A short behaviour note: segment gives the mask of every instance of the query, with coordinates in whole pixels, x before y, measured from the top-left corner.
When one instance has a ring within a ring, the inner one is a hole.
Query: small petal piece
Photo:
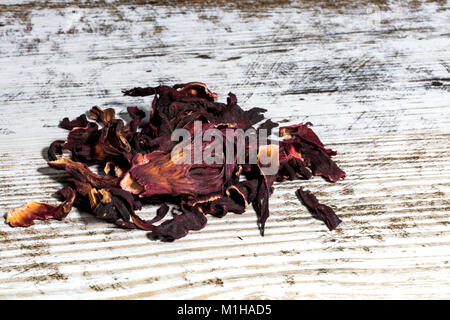
[[[325,222],[329,230],[334,230],[342,221],[338,218],[333,209],[328,206],[321,204],[313,194],[308,190],[304,191],[302,187],[296,191],[297,196],[301,201],[316,218]]]
[[[66,187],[58,192],[60,194],[65,198],[64,202],[57,206],[50,205],[45,203],[37,202],[30,202],[19,208],[11,209],[7,214],[6,221],[10,226],[17,227],[19,226],[23,227],[27,227],[34,224],[33,220],[60,219],[65,218],[71,209],[76,195],[75,191],[70,187]]]

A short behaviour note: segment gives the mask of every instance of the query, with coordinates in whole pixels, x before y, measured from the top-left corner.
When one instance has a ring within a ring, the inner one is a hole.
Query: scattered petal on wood
[[[74,190],[70,187],[66,187],[57,192],[66,200],[64,202],[57,206],[50,205],[45,203],[37,202],[30,202],[19,208],[11,209],[6,216],[6,221],[10,226],[15,227],[21,226],[22,227],[26,227],[34,224],[33,220],[59,219],[63,219],[71,210],[76,194]]]
[[[342,221],[338,218],[333,209],[328,206],[321,204],[313,194],[308,190],[304,191],[302,187],[296,191],[296,194],[301,201],[315,217],[324,222],[327,226],[329,230],[334,230]]]

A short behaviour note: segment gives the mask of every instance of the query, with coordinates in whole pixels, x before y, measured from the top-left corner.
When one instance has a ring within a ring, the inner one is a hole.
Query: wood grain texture
[[[270,200],[271,213],[264,238],[259,235],[254,212],[209,219],[207,227],[173,243],[150,242],[145,232],[121,230],[76,210],[63,221],[42,221],[27,229],[14,229],[0,223],[0,299],[29,298],[122,299],[132,298],[255,299],[345,298],[450,298],[450,7],[447,1],[295,1],[225,2],[183,1],[146,3],[142,1],[75,2],[10,0],[0,4],[0,211],[5,212],[30,200],[56,202],[52,196],[67,175],[48,168],[42,154],[50,142],[67,134],[56,126],[65,115],[74,118],[94,105],[116,108],[121,116],[131,104],[149,110],[150,99],[122,97],[121,89],[139,86],[197,81],[205,82],[224,100],[229,90],[235,93],[244,109],[257,106],[268,109],[267,117],[286,124],[310,121],[325,144],[339,151],[336,161],[349,174],[346,180],[332,185],[319,178],[277,184]],[[302,185],[314,192],[323,203],[333,206],[344,222],[332,233],[299,203],[293,192]],[[144,207],[143,216],[153,215],[155,207]]]

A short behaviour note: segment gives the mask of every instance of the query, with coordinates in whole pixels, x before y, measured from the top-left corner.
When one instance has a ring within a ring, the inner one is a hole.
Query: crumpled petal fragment
[[[153,219],[149,221],[142,220],[138,215],[132,215],[132,219],[135,225],[142,230],[151,231],[151,237],[156,239],[157,238],[167,241],[172,241],[184,237],[191,230],[201,230],[206,224],[207,220],[204,214],[197,208],[187,208],[183,206],[181,207],[183,212],[182,214],[175,214],[171,220],[165,221],[159,225],[152,224],[162,219],[166,214],[169,208],[161,206],[158,210],[157,216]]]
[[[342,221],[337,216],[332,208],[323,204],[319,203],[316,197],[308,190],[304,191],[302,187],[296,191],[296,194],[301,201],[315,217],[324,222],[330,231],[335,229]]]
[[[338,167],[336,163],[330,158],[337,154],[334,150],[325,148],[323,144],[314,132],[309,128],[312,124],[308,121],[307,123],[283,127],[280,128],[280,136],[290,135],[292,137],[281,142],[284,149],[285,155],[287,155],[286,161],[283,164],[284,169],[292,180],[292,171],[289,172],[290,168],[298,172],[303,171],[300,175],[305,176],[309,175],[306,170],[302,169],[303,165],[299,163],[291,162],[287,164],[292,156],[296,157],[300,160],[304,161],[305,165],[310,168],[313,174],[321,176],[333,182],[345,178],[346,173]],[[299,154],[296,156],[296,150]],[[295,170],[297,166],[298,170]]]
[[[314,175],[318,175],[322,176],[326,178],[332,182],[335,182],[346,177],[346,173],[337,166],[337,165],[326,152],[322,149],[315,148],[309,145],[304,145],[302,148],[302,155]]]
[[[66,187],[57,192],[66,200],[58,206],[55,206],[40,202],[30,202],[19,208],[11,209],[6,216],[6,222],[13,227],[27,227],[34,224],[34,220],[59,219],[64,219],[71,210],[73,203],[75,199],[76,193],[71,187]]]
[[[172,241],[186,236],[188,232],[192,230],[195,231],[203,229],[206,225],[207,221],[205,215],[195,208],[191,210],[183,210],[183,213],[180,215],[175,215],[172,220],[166,221],[155,227],[152,231],[152,236],[156,238],[161,238],[168,241]]]
[[[48,165],[53,168],[65,171],[72,175],[72,177],[80,181],[89,183],[93,186],[97,188],[108,187],[113,187],[118,186],[120,180],[116,177],[106,176],[101,176],[92,172],[86,164],[79,162],[73,161],[66,157],[62,157],[57,160],[48,162]]]
[[[143,197],[147,197],[155,195],[162,195],[166,194],[175,196],[182,195],[189,197],[193,197],[200,195],[208,194],[219,191],[223,189],[223,170],[219,167],[213,165],[196,167],[189,164],[175,164],[171,158],[171,154],[167,154],[158,150],[143,156],[143,160],[134,165],[121,181],[121,188]]]
[[[86,117],[87,116],[83,114],[73,120],[69,120],[67,117],[62,120],[59,124],[60,127],[69,130],[71,130],[76,127],[84,127],[88,125],[88,121]]]
[[[57,140],[53,142],[52,142],[49,147],[47,152],[48,158],[50,161],[54,161],[58,159],[58,155],[62,155],[63,151],[63,146],[65,142],[64,140]]]
[[[178,90],[180,94],[187,95],[192,97],[196,97],[202,99],[212,101],[217,98],[218,95],[216,93],[212,92],[207,88],[206,84],[199,82],[192,82],[182,85],[177,85],[173,86],[174,88]]]
[[[158,208],[156,216],[152,219],[150,220],[145,220],[141,219],[138,215],[134,214],[132,214],[132,220],[136,227],[140,229],[150,231],[154,229],[155,227],[153,224],[163,219],[167,214],[169,210],[169,207],[165,204],[163,204]]]

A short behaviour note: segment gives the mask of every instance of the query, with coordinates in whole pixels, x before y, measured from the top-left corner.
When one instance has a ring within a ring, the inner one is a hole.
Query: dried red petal
[[[323,149],[319,149],[314,147],[306,144],[302,146],[302,155],[308,165],[314,175],[318,175],[322,176],[326,178],[332,182],[335,182],[346,177],[346,173],[337,166],[337,165],[331,158]]]
[[[183,213],[179,215],[174,215],[173,219],[165,221],[159,225],[154,225],[152,221],[147,221],[143,220],[138,216],[134,214],[132,217],[133,223],[140,229],[148,231],[152,231],[151,236],[156,239],[157,238],[168,241],[172,241],[184,237],[191,230],[201,230],[206,224],[207,220],[203,213],[197,208],[189,209],[182,207]],[[159,220],[166,215],[168,208],[162,206],[158,211],[157,218]]]
[[[128,113],[131,118],[131,121],[127,124],[126,129],[127,132],[132,133],[136,133],[137,130],[141,122],[145,117],[145,112],[140,109],[136,107],[128,107],[127,110]]]
[[[318,137],[313,131],[313,130],[308,127],[312,125],[311,121],[304,124],[301,123],[297,125],[287,126],[280,128],[280,136],[291,135],[300,137],[304,141],[314,145],[321,149],[323,149],[329,156],[336,155],[336,152],[330,149],[326,149],[323,144]]]
[[[333,182],[345,178],[346,173],[338,167],[336,163],[330,158],[337,153],[331,149],[326,149],[313,130],[308,127],[312,124],[308,122],[305,124],[300,124],[280,128],[280,136],[290,135],[292,137],[281,142],[282,152],[280,155],[280,162],[282,162],[282,168],[292,180],[293,172],[297,172],[304,176],[309,176],[308,172],[304,168],[305,166],[310,168],[313,174],[322,176]],[[297,158],[303,162],[295,161],[290,161],[292,157]]]
[[[213,215],[217,217],[221,217],[225,216],[228,212],[241,213],[245,212],[246,206],[246,200],[235,196],[234,189],[228,189],[231,190],[227,192],[227,196],[217,194],[210,196],[201,197],[197,197],[196,200],[188,201],[186,202],[190,207],[194,207],[204,214],[209,214]],[[241,203],[242,200],[245,203]]]
[[[191,197],[208,194],[219,191],[223,189],[223,169],[213,165],[197,167],[189,164],[174,164],[171,158],[171,154],[167,154],[159,151],[155,151],[151,153],[144,155],[141,163],[135,164],[124,177],[121,182],[121,188],[134,194],[138,194],[142,197],[147,197],[155,195],[170,195],[177,196],[181,195]]]
[[[60,127],[69,130],[71,130],[76,127],[83,127],[87,126],[88,122],[88,121],[85,114],[81,115],[74,120],[70,121],[68,118],[64,118],[59,124]]]
[[[206,84],[199,82],[192,82],[182,85],[175,85],[174,88],[178,89],[178,87],[182,87],[177,91],[181,94],[199,98],[211,101],[214,101],[218,96],[216,93],[212,92],[207,88]]]
[[[156,216],[153,219],[149,220],[143,220],[138,216],[136,214],[132,214],[132,219],[135,226],[143,230],[145,230],[149,231],[154,230],[155,226],[153,224],[163,219],[167,214],[169,210],[169,207],[165,204],[163,204],[158,208]]]
[[[71,210],[76,194],[74,190],[68,186],[57,192],[65,198],[64,202],[57,206],[50,205],[45,203],[37,202],[30,202],[20,208],[12,209],[6,214],[6,221],[10,226],[15,227],[19,226],[26,227],[34,224],[33,220],[60,219],[64,219]]]
[[[118,186],[119,180],[117,177],[101,176],[92,172],[86,164],[80,162],[76,162],[69,159],[70,158],[62,157],[57,160],[48,162],[48,165],[53,168],[65,171],[72,175],[72,177],[80,181],[89,183],[93,186],[97,188],[106,187],[113,187]]]
[[[205,215],[196,208],[189,210],[182,207],[183,213],[180,215],[175,215],[172,220],[165,221],[159,225],[154,227],[152,231],[152,237],[156,238],[160,238],[164,240],[171,241],[181,238],[187,235],[188,232],[192,230],[194,231],[203,229],[206,225],[207,221]]]
[[[115,119],[115,110],[111,108],[110,108],[103,110],[97,106],[95,106],[91,108],[90,113],[90,118],[98,122],[102,123],[106,123],[111,121]]]
[[[332,208],[328,206],[321,204],[313,194],[308,190],[304,191],[302,187],[296,191],[297,196],[313,215],[320,220],[324,221],[330,231],[335,229],[342,221],[337,216]]]
[[[63,151],[64,140],[57,140],[50,144],[47,154],[50,161],[52,161],[57,160],[58,156],[58,155],[62,155]]]

